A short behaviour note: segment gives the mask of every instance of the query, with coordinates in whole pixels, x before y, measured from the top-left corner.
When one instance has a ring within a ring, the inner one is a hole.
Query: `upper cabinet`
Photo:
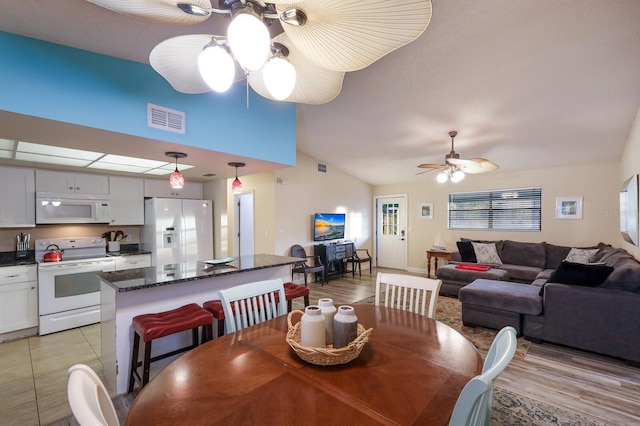
[[[144,179],[144,196],[148,198],[151,197],[177,198],[198,199],[203,199],[203,190],[202,183],[192,182],[185,182],[183,189],[175,189],[171,188],[168,178],[166,179]]]
[[[110,212],[111,218],[110,225],[144,225],[144,179],[115,176],[109,177],[110,197]]]
[[[35,194],[34,171],[30,169],[7,167],[0,167],[0,228],[19,227],[35,227]]]
[[[84,174],[43,170],[36,170],[36,192],[47,192],[63,194],[82,194],[109,195],[109,177],[105,175]]]

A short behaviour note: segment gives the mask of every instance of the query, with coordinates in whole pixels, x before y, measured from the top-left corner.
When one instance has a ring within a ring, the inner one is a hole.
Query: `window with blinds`
[[[541,231],[541,187],[534,188],[524,188],[504,190],[450,193],[448,207],[448,229],[477,229],[523,231]]]

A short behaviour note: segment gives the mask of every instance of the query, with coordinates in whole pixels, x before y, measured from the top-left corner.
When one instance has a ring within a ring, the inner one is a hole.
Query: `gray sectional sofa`
[[[452,263],[437,270],[436,274],[443,282],[444,293],[457,295],[462,303],[463,321],[466,325],[499,328],[512,324],[520,334],[533,341],[554,343],[624,359],[629,363],[640,366],[640,263],[625,250],[602,243],[590,248],[595,252],[587,265],[563,262],[571,248],[544,243],[529,243],[510,241],[494,241],[503,265],[488,265],[494,270],[507,271],[506,275],[497,280],[480,272],[455,269],[455,264],[464,263],[459,252],[452,253]]]

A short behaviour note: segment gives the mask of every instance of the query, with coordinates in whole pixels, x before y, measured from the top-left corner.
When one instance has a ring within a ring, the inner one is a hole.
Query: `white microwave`
[[[110,214],[109,199],[88,199],[66,198],[49,197],[42,196],[36,198],[36,224],[69,224],[92,223],[109,223],[111,219]]]

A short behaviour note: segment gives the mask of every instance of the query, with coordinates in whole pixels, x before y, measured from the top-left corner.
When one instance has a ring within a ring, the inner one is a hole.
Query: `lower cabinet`
[[[140,255],[121,256],[116,258],[116,270],[124,270],[129,269],[142,268],[151,266],[151,254],[142,254]]]
[[[0,268],[0,334],[38,326],[38,321],[37,267],[34,265],[26,265],[24,266],[13,266]]]
[[[319,256],[321,261],[325,267],[325,277],[328,279],[338,276],[342,276],[346,271],[346,260],[354,256],[354,244],[350,242],[346,243],[324,244],[314,245],[314,255]],[[318,281],[319,277],[316,278]]]

